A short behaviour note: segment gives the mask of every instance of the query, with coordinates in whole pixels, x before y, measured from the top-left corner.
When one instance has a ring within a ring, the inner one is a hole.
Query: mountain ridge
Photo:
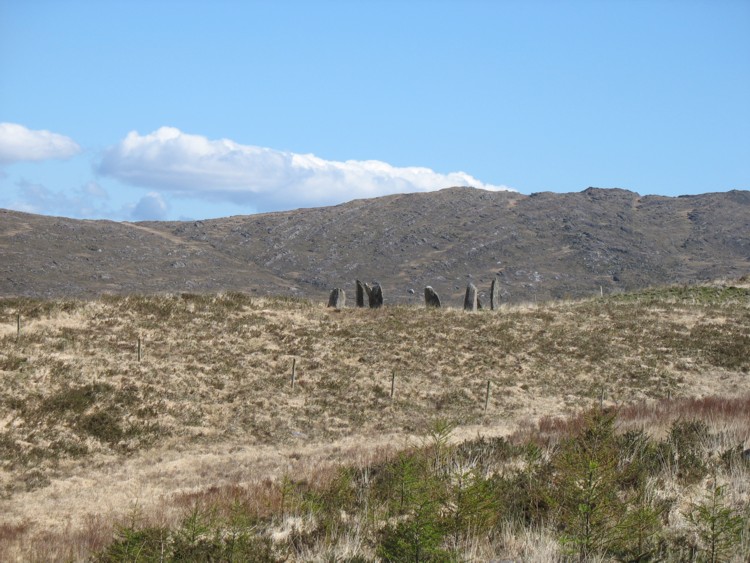
[[[323,298],[335,286],[353,292],[355,279],[381,282],[387,303],[419,302],[424,285],[432,285],[448,302],[457,304],[469,280],[485,292],[495,275],[500,279],[504,301],[582,297],[603,291],[612,292],[668,283],[689,283],[725,277],[735,278],[750,272],[750,192],[738,190],[676,197],[646,195],[618,188],[592,188],[572,193],[541,192],[528,195],[507,191],[493,192],[470,188],[449,188],[435,192],[403,194],[356,200],[334,206],[205,220],[124,223],[102,220],[75,220],[0,210],[0,296],[87,297],[108,293],[202,292],[231,291]]]

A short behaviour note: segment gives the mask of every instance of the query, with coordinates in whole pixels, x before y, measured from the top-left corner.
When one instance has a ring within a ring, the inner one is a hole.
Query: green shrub
[[[616,528],[612,550],[620,560],[629,561],[652,561],[657,559],[663,540],[663,531],[662,516],[665,511],[666,507],[662,505],[655,505],[642,485],[636,492],[628,497],[625,504],[626,508],[625,512]]]
[[[701,541],[705,561],[712,563],[728,560],[733,554],[741,538],[742,531],[746,524],[743,518],[728,505],[724,497],[724,487],[718,485],[713,487],[701,503],[694,503],[686,516],[696,531]]]
[[[471,534],[487,535],[495,527],[501,515],[502,503],[494,482],[484,478],[478,470],[474,469],[468,473],[454,476],[449,489],[449,500],[443,510],[442,518],[443,526],[447,533],[452,535],[455,543]]]
[[[528,525],[538,525],[547,519],[550,509],[550,497],[547,485],[552,479],[552,466],[543,459],[541,448],[532,442],[528,442],[525,447],[523,454],[523,467],[507,478],[497,475],[492,477],[495,491],[501,498],[504,513],[508,519]]]
[[[578,556],[582,561],[598,553],[605,553],[616,545],[617,532],[616,527],[624,511],[623,503],[618,496],[619,482],[617,442],[614,433],[615,414],[595,410],[587,413],[584,418],[585,426],[578,434],[564,441],[551,461],[555,472],[549,495],[550,505],[554,508],[562,533],[562,543],[570,554]]]
[[[169,553],[169,532],[166,528],[156,527],[135,528],[131,527],[125,527],[118,530],[115,541],[93,559],[99,563],[146,562],[165,561],[165,553]]]
[[[302,504],[302,508],[318,515],[318,528],[328,534],[333,534],[340,525],[342,514],[355,512],[363,508],[362,503],[357,497],[357,491],[358,485],[356,471],[349,467],[340,467],[337,472],[336,478],[321,491],[311,491],[305,494]]]
[[[429,503],[415,507],[415,512],[412,517],[387,526],[380,534],[380,541],[377,548],[377,555],[387,562],[412,562],[449,561],[453,560],[450,553],[440,547],[443,540],[443,531],[439,523],[436,507]]]
[[[270,539],[257,533],[245,520],[232,517],[228,523],[213,517],[210,512],[194,507],[175,531],[159,527],[139,526],[140,513],[136,513],[128,524],[118,530],[114,542],[92,559],[100,563],[141,562],[145,563],[154,562],[208,562],[215,561],[237,563],[244,562],[275,563],[280,560],[275,556],[272,543]]]

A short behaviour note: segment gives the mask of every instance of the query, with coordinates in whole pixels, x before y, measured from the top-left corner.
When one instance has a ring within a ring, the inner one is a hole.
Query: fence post
[[[489,379],[487,382],[485,398],[484,407],[484,411],[486,412],[488,408],[488,404],[490,393],[490,387],[491,383]]]
[[[395,370],[392,372],[391,383],[390,399],[393,400],[395,392],[395,380],[396,374]]]
[[[293,389],[295,388],[296,376],[296,358],[293,358],[292,370],[291,377],[291,388]]]
[[[21,326],[21,318],[20,313],[17,313],[17,333],[16,340],[17,342],[20,338]]]
[[[138,362],[140,362],[142,357],[142,347],[141,338],[139,335],[137,342],[137,358]]]

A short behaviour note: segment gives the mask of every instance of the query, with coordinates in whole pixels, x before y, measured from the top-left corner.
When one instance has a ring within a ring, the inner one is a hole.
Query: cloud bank
[[[12,196],[0,198],[0,205],[13,209],[26,212],[89,219],[111,216],[112,212],[106,204],[109,197],[108,193],[98,184],[92,181],[76,189],[58,191],[50,189],[42,184],[22,179],[15,184],[17,191],[17,197]]]
[[[157,192],[148,192],[137,201],[114,207],[111,204],[109,193],[100,185],[92,180],[78,188],[58,191],[50,189],[42,184],[23,179],[15,183],[16,192],[15,197],[11,194],[0,194],[0,206],[23,212],[83,219],[100,219],[105,218],[113,220],[138,221],[166,219],[171,206]]]
[[[210,140],[202,136],[189,134],[172,127],[163,127],[147,135],[131,132],[121,142],[105,151],[98,166],[98,172],[131,185],[170,192],[181,196],[230,201],[240,204],[250,204],[261,210],[280,209],[337,203],[353,199],[399,193],[429,191],[455,186],[467,186],[496,191],[510,188],[486,184],[463,172],[444,174],[422,167],[395,167],[381,161],[328,161],[309,154],[298,154],[254,146],[242,145],[227,139]]]
[[[0,123],[0,164],[7,164],[22,161],[36,161],[52,159],[63,159],[71,157],[79,153],[81,149],[79,145],[69,137],[45,130],[31,130],[22,125],[11,123]]]

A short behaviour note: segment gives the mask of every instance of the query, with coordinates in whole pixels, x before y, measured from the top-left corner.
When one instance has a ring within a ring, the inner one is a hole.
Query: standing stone
[[[477,311],[478,298],[477,293],[477,288],[471,282],[467,286],[465,295],[464,304],[464,310],[474,312],[472,311]]]
[[[365,288],[360,280],[356,280],[356,306],[361,308],[364,307],[364,302]]]
[[[440,299],[438,294],[431,286],[426,286],[424,291],[425,306],[430,307],[440,308],[441,304]]]
[[[336,288],[331,291],[327,307],[333,307],[339,309],[345,307],[346,300],[345,291],[339,288]]]
[[[500,302],[500,295],[499,284],[497,278],[494,278],[491,284],[490,293],[490,309],[495,310],[499,308]]]
[[[380,285],[376,283],[372,287],[368,293],[369,301],[369,308],[380,308],[383,304],[383,298],[382,289]],[[367,284],[365,287],[368,288]]]

